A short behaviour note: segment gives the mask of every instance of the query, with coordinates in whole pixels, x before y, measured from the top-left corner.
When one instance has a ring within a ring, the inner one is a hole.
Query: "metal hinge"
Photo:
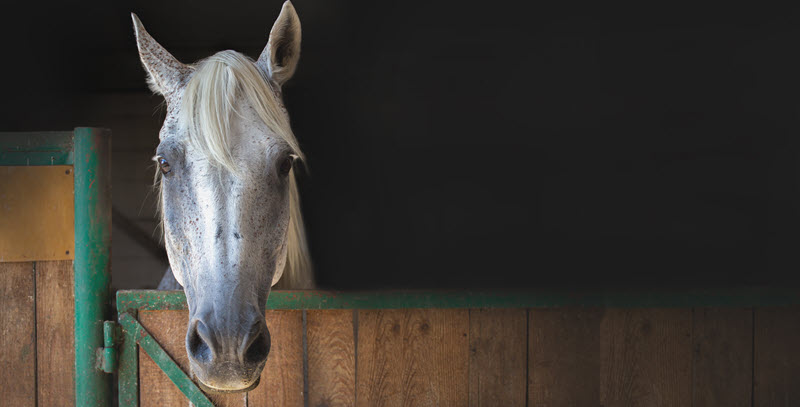
[[[106,373],[112,373],[116,371],[118,367],[118,353],[117,346],[121,341],[121,334],[119,325],[114,321],[104,321],[103,327],[104,347],[102,348],[98,348],[97,363],[98,369]]]

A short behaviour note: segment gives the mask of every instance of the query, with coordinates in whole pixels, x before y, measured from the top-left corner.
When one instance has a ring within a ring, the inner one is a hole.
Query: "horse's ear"
[[[148,73],[148,83],[153,92],[161,94],[167,97],[177,92],[185,81],[191,71],[189,67],[181,63],[157,42],[155,41],[145,29],[138,17],[133,13],[131,13],[141,62]]]
[[[258,59],[257,64],[272,80],[281,85],[291,78],[295,71],[300,54],[301,32],[300,20],[291,2],[287,0],[283,5],[281,12],[271,30],[268,43]]]

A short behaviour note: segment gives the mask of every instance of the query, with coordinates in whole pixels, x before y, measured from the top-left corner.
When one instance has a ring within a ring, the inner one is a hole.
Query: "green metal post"
[[[139,407],[138,396],[139,392],[138,385],[138,352],[136,339],[132,332],[128,330],[123,326],[123,335],[119,357],[118,386],[118,407]],[[124,310],[131,315],[134,319],[138,317],[136,309]],[[121,320],[123,311],[119,311],[119,319]]]
[[[103,323],[109,316],[110,255],[111,245],[111,172],[110,167],[111,151],[110,131],[105,129],[87,128],[76,128],[74,132],[74,164],[75,230],[74,291],[75,313],[74,329],[75,345],[75,376],[76,406],[111,406],[111,375],[104,373],[98,363],[98,357],[104,346]]]

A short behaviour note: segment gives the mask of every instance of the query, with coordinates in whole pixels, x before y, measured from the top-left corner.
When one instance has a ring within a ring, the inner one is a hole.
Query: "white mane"
[[[284,140],[301,160],[305,159],[288,122],[288,115],[279,96],[266,76],[259,70],[251,59],[235,51],[227,50],[218,53],[193,65],[194,72],[186,84],[183,94],[180,120],[187,126],[190,142],[206,155],[210,161],[235,174],[239,172],[231,153],[227,137],[233,114],[238,114],[234,108],[236,98],[245,97],[269,129]],[[304,225],[300,208],[299,193],[293,169],[289,176],[290,217],[287,235],[287,259],[283,270],[276,270],[275,277],[281,279],[280,288],[300,289],[313,287],[312,265],[306,240]]]

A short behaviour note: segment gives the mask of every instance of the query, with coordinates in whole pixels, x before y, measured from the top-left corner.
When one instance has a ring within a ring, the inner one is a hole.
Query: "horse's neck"
[[[173,274],[172,270],[168,267],[158,286],[157,290],[182,290],[183,288],[177,281]]]

